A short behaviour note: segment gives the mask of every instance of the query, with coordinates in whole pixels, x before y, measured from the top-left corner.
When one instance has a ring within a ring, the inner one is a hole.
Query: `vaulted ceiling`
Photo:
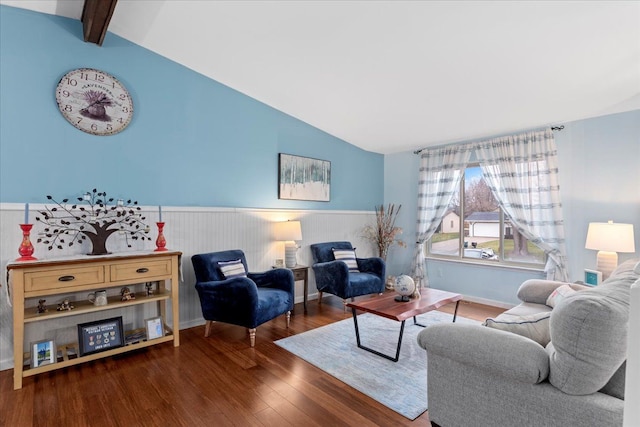
[[[368,151],[391,153],[515,131],[618,112],[640,109],[640,1],[258,1],[118,0],[108,30]],[[80,19],[84,2],[77,0],[0,0],[2,4]],[[109,49],[107,33],[103,49]]]

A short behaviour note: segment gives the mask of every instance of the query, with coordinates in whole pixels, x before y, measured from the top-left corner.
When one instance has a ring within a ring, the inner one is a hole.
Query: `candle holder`
[[[17,252],[22,256],[15,261],[28,261],[37,260],[37,258],[32,256],[34,248],[30,240],[30,232],[34,224],[19,224],[20,227],[23,233],[23,239]]]
[[[163,222],[157,222],[158,232],[158,236],[156,240],[156,244],[157,248],[153,251],[167,251],[166,247],[166,240],[163,234],[163,231],[165,223]]]

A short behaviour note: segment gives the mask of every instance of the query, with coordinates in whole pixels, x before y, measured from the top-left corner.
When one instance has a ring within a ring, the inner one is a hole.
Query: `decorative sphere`
[[[410,276],[406,275],[401,275],[396,278],[396,280],[394,288],[397,293],[402,296],[409,296],[413,294],[415,290],[415,282]]]

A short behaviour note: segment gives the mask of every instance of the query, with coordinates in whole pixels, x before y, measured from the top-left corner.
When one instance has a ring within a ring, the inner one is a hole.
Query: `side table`
[[[304,293],[303,298],[304,312],[307,313],[308,288],[308,266],[298,264],[293,267],[272,267],[275,268],[285,268],[293,271],[294,281],[303,281],[304,285]]]

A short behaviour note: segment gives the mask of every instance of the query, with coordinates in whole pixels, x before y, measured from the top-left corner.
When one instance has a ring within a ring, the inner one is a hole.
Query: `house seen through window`
[[[484,178],[479,164],[466,167],[463,178],[438,228],[428,243],[428,252],[435,256],[469,259],[499,264],[512,264],[543,265],[546,261],[546,256],[542,250],[519,233],[502,210]]]

